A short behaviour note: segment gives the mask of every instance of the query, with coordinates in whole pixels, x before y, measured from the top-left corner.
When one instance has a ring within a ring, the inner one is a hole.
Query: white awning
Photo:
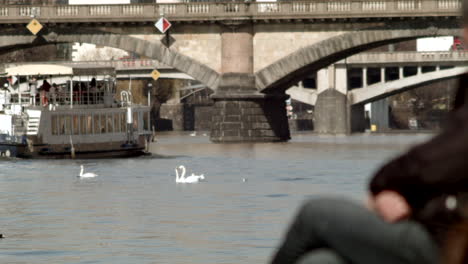
[[[59,65],[43,64],[28,64],[30,65],[25,65],[12,67],[5,70],[7,76],[26,76],[47,75],[73,75],[73,68],[71,67]]]

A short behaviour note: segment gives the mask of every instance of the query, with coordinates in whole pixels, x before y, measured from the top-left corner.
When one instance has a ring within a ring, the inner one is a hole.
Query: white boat
[[[0,90],[0,155],[7,155],[24,158],[102,158],[136,156],[145,154],[145,149],[151,136],[150,106],[132,103],[132,96],[130,91],[126,91],[116,94],[115,75],[115,69],[111,68],[90,66],[80,68],[56,65],[48,65],[27,64],[5,69],[4,77],[10,78],[10,83]]]

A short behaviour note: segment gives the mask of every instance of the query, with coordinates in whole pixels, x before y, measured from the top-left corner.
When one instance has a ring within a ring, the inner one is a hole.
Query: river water
[[[297,134],[289,143],[263,144],[211,144],[205,135],[192,137],[187,134],[166,134],[158,136],[158,143],[151,145],[154,156],[130,159],[96,160],[0,160],[0,231],[6,238],[0,241],[0,263],[168,263],[172,264],[195,263],[266,263],[270,257],[298,207],[304,199],[325,195],[342,196],[350,199],[364,200],[366,185],[372,173],[380,164],[414,144],[427,139],[429,135],[415,134],[364,134],[346,137],[319,136],[311,134]],[[181,164],[185,165],[189,172],[204,173],[207,181],[199,184],[176,184],[174,168]],[[87,171],[97,172],[99,177],[91,179],[77,179],[80,164],[84,164]]]

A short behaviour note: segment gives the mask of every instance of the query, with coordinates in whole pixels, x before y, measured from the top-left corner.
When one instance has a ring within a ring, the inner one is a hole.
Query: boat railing
[[[78,105],[91,105],[104,104],[104,100],[105,92],[101,91],[75,91],[72,93],[62,93],[64,92],[53,93],[49,92],[42,95],[40,99],[43,105],[51,104],[64,105],[71,105],[69,104]]]
[[[104,104],[105,91],[75,91],[71,94],[68,92],[41,92],[34,96],[29,93],[16,93],[10,95],[10,102],[4,105],[20,104],[23,106],[48,106],[49,104],[60,105],[95,105]]]

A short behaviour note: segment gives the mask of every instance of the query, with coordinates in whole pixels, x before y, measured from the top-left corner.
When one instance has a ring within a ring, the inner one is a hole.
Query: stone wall
[[[198,131],[210,131],[211,129],[212,122],[213,108],[212,106],[195,106],[194,110],[195,112],[194,116],[195,118],[195,130]]]

